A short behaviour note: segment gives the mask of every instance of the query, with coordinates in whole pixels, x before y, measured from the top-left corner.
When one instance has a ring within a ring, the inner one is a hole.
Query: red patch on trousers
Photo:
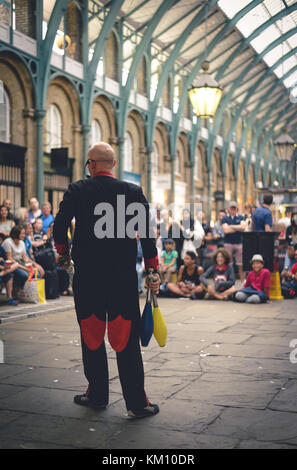
[[[103,341],[105,333],[106,326],[106,322],[99,320],[93,313],[89,318],[81,320],[81,324],[80,325],[83,339],[86,345],[89,349],[94,351],[100,347]]]
[[[110,344],[116,352],[122,352],[125,348],[128,342],[130,336],[131,326],[131,320],[125,320],[120,314],[117,318],[109,322],[108,323],[108,336]]]

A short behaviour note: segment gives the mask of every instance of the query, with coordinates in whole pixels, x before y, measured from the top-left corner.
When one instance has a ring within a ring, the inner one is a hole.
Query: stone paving
[[[215,301],[193,301],[185,299],[160,299],[159,304],[168,324],[168,345],[161,349],[153,337],[148,348],[142,349],[146,378],[146,389],[151,401],[160,404],[160,413],[155,417],[133,421],[127,417],[120,386],[114,352],[107,342],[110,376],[110,406],[101,412],[73,404],[73,394],[86,390],[86,382],[83,376],[79,332],[71,299],[67,299],[63,309],[63,301],[44,306],[43,315],[41,306],[30,306],[38,312],[35,316],[21,317],[22,309],[18,306],[18,321],[9,319],[16,315],[15,310],[6,314],[5,320],[0,326],[0,337],[4,345],[4,363],[0,365],[0,448],[69,449],[81,448],[104,449],[150,449],[297,448],[297,363],[290,361],[290,355],[297,360],[291,341],[297,338],[297,300],[274,301],[270,304],[257,306]],[[141,297],[141,307],[145,303]]]

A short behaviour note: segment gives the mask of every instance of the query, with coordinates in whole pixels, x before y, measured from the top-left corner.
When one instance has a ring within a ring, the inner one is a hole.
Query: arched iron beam
[[[182,54],[193,47],[195,45],[201,41],[206,37],[204,35],[203,37],[193,43],[185,49],[183,50],[181,50],[181,55]],[[165,52],[168,49],[172,46],[175,46],[176,44],[176,40],[174,40],[161,49],[161,52]],[[217,25],[215,27],[212,31],[213,32],[218,29],[221,24],[223,24],[226,22],[225,21],[222,23],[220,23],[220,25]],[[156,58],[159,54],[160,52],[159,52],[152,55],[152,58]],[[187,63],[185,63],[178,69],[179,71],[182,67],[184,69],[187,65]],[[208,17],[210,18],[217,13],[217,10],[216,10]],[[190,61],[196,60],[196,57]],[[209,34],[211,33],[210,31]],[[154,42],[154,37],[153,40]]]
[[[188,89],[199,70],[203,61],[218,43],[239,20],[247,13],[251,10],[263,0],[254,0],[242,9],[231,19],[226,23],[225,27],[221,29],[215,37],[208,45],[205,51],[199,56],[197,61],[192,70],[187,77],[182,93],[180,97],[179,106],[177,112],[174,116],[173,123],[173,135],[176,136],[178,131],[179,123],[182,113],[185,101],[188,93]]]
[[[172,23],[163,30],[154,36],[152,37],[152,41],[154,41],[164,34],[181,21],[191,14],[197,10],[197,6],[199,5],[195,5],[194,7],[189,10],[177,20]],[[173,44],[174,42],[170,43]]]
[[[294,4],[289,7],[282,10],[275,15],[270,18],[265,22],[257,28],[246,38],[244,38],[238,48],[232,53],[228,59],[217,71],[216,80],[220,80],[223,75],[224,71],[227,70],[230,65],[240,52],[250,45],[251,41],[255,39],[258,36],[266,29],[277,21],[285,16],[287,16],[291,13],[297,9],[297,4]],[[287,33],[280,36],[281,39],[286,40]],[[262,53],[259,55],[263,57]],[[274,42],[270,44],[272,44],[276,41],[272,41]],[[266,47],[265,51],[268,49]],[[264,55],[267,53],[266,51]]]
[[[265,121],[262,122],[257,126],[256,131],[252,139],[252,141],[249,149],[247,153],[246,159],[247,165],[249,165],[252,153],[254,151],[254,147],[256,143],[258,140],[259,136],[263,129],[265,125]],[[272,136],[275,126],[284,115],[289,111],[291,107],[291,103],[288,103],[287,105],[282,111],[276,118],[270,127],[270,131],[267,132],[265,139],[266,142]],[[295,114],[295,110],[291,110],[294,112],[287,117],[289,119],[291,115]]]
[[[153,144],[153,137],[157,110],[164,86],[175,61],[178,56],[183,45],[191,33],[205,18],[205,13],[217,3],[217,0],[210,0],[209,4],[204,6],[186,27],[179,37],[174,48],[171,53],[162,70],[161,75],[159,78],[157,89],[155,93],[154,100],[150,103],[150,107],[148,116],[147,135],[147,140],[148,154],[152,148]],[[175,181],[174,168],[174,158],[175,150],[172,152],[173,147],[175,148],[177,135],[170,134],[170,142],[171,164],[171,195],[173,200],[174,194],[174,185]],[[148,189],[151,184],[150,175],[148,178]]]
[[[39,72],[37,76],[36,91],[36,108],[35,112],[36,126],[36,164],[37,168],[36,175],[36,190],[38,201],[42,204],[44,196],[44,175],[43,152],[43,119],[46,112],[45,108],[47,85],[49,78],[50,60],[52,52],[52,49],[58,27],[62,17],[66,11],[68,0],[56,0],[48,25],[46,36],[42,41],[38,41],[38,57],[40,57],[39,68]],[[39,29],[42,27],[39,24]]]
[[[245,75],[251,69],[249,64],[240,74],[236,79],[232,85],[230,89],[222,99],[220,106],[217,113],[216,118],[211,135],[209,140],[208,151],[209,158],[211,159],[216,134],[219,128],[225,110],[234,92],[237,88],[238,84],[244,79]],[[285,36],[287,38],[291,36],[297,32],[297,26],[286,33],[284,36],[280,37],[267,46],[262,53],[256,56],[255,57],[254,63],[259,62],[263,56],[280,43],[284,41]],[[295,7],[297,10],[297,3]]]
[[[214,62],[225,54],[230,50],[230,47],[232,48],[235,45],[241,42],[238,39],[232,46],[229,46],[221,52],[212,58],[211,61]],[[192,62],[197,61],[197,56],[195,56],[183,65],[177,70],[179,72],[180,69],[184,68],[184,66],[187,66],[191,64]],[[198,39],[200,40],[196,42],[198,42],[202,41],[202,39]],[[228,25],[225,20],[224,24]],[[203,36],[203,40],[205,40],[205,36]],[[184,52],[183,50],[182,52]],[[212,52],[211,50],[210,52]]]
[[[181,50],[181,54],[183,54],[201,42],[205,41],[205,37],[206,35],[201,36],[203,37],[199,37],[199,39],[192,43],[184,49]],[[216,24],[214,28],[209,30],[208,32],[208,36],[215,32],[217,30],[223,25],[226,24],[226,20],[223,21],[223,22]],[[195,55],[195,57],[191,59],[187,62],[177,69],[177,74],[183,67],[183,69],[189,65],[194,61],[198,59],[197,58]],[[173,44],[172,42],[171,45]]]
[[[117,16],[124,1],[125,0],[113,0],[109,3],[110,9],[104,21],[100,32],[96,40],[96,45],[92,59],[87,68],[86,84],[82,102],[82,123],[83,145],[83,164],[85,164],[88,148],[88,137],[90,129],[90,118],[93,100],[93,95],[97,69],[100,58],[102,56],[105,45],[113,27]]]
[[[123,166],[123,148],[125,132],[126,120],[128,112],[128,107],[130,94],[137,70],[144,53],[150,42],[154,31],[163,17],[173,5],[177,3],[177,0],[163,0],[163,1],[153,16],[149,23],[140,43],[136,48],[134,56],[125,86],[121,86],[121,95],[122,99],[119,103],[119,109],[117,113],[118,134],[119,140],[119,177],[122,178]],[[150,174],[150,161],[148,164],[148,174]],[[150,194],[148,194],[148,198],[150,199]]]
[[[277,62],[270,67],[271,70],[274,70],[280,65],[288,59],[297,52],[297,47],[295,47],[279,59],[278,58]],[[234,98],[235,100],[238,95],[235,95]],[[283,80],[283,77],[280,79]]]
[[[38,87],[40,92],[39,96],[39,100],[38,107],[42,110],[45,103],[45,98],[47,87],[47,82],[49,71],[51,54],[58,27],[60,23],[61,19],[65,12],[67,8],[68,0],[56,0],[49,22],[45,38],[38,45],[38,57],[40,57],[40,64],[39,83]]]
[[[247,95],[242,102],[238,108],[234,117],[231,122],[226,140],[226,144],[224,141],[223,156],[223,162],[226,157],[230,143],[232,135],[236,126],[238,120],[243,110],[247,105],[249,99],[260,84],[284,61],[284,57],[276,62],[271,68],[267,69],[263,75],[259,79],[250,89]],[[261,107],[276,87],[283,84],[283,80],[287,78],[294,72],[291,68],[281,79],[277,79],[277,83],[273,83],[273,84],[269,89],[259,100],[257,105],[248,119],[246,125],[245,131],[245,135],[241,135],[240,148],[244,142],[242,139],[246,137],[248,130],[252,125]],[[288,94],[286,88],[282,94],[284,95]],[[234,159],[239,158],[238,151],[237,153]],[[275,104],[273,103],[270,108],[271,110]],[[295,52],[297,49],[295,47]]]

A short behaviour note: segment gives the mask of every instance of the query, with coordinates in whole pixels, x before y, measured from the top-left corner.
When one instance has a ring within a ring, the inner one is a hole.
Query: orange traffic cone
[[[282,295],[281,288],[279,271],[277,271],[272,273],[271,272],[270,279],[270,296],[269,296],[271,300],[283,300],[284,298]]]

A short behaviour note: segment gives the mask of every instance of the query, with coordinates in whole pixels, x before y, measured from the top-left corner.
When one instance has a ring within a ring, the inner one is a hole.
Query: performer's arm
[[[59,255],[69,255],[69,245],[68,238],[67,234],[69,225],[75,213],[76,199],[76,189],[74,185],[70,184],[67,191],[66,191],[62,200],[59,205],[59,210],[55,218],[53,229],[53,235],[55,247]]]

